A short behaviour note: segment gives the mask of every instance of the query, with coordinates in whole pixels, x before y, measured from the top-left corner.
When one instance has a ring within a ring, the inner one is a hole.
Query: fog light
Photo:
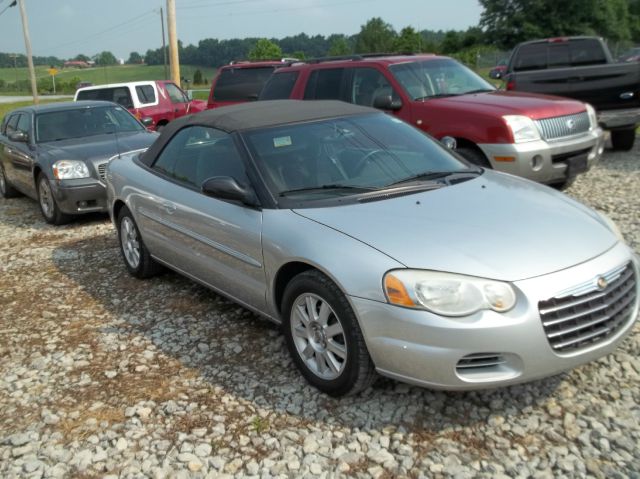
[[[531,160],[531,164],[533,171],[538,171],[542,168],[543,164],[543,159],[541,155],[535,155]]]

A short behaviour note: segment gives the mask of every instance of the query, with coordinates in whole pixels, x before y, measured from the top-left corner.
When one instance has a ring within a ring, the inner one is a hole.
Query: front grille
[[[456,366],[456,370],[473,370],[496,367],[506,362],[503,356],[498,353],[474,353],[466,356],[459,360]]]
[[[572,136],[589,131],[590,125],[589,114],[586,112],[575,114],[538,120],[537,123],[542,135],[545,140],[554,140]]]
[[[103,162],[105,163],[98,164],[97,167],[98,174],[100,178],[103,182],[106,182],[106,174],[107,162]]]
[[[552,348],[558,352],[572,352],[604,341],[618,332],[628,323],[635,304],[636,296],[636,278],[632,263],[627,264],[611,271],[600,278],[582,284],[549,300],[539,302],[538,307],[545,333]]]

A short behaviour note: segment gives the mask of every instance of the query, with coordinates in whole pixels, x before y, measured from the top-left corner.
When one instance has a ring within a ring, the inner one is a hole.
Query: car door
[[[178,118],[187,114],[188,114],[189,101],[185,93],[177,86],[173,83],[169,82],[165,82],[164,86],[169,96],[172,106],[172,115],[174,119]]]
[[[33,140],[32,119],[32,114],[28,112],[20,112],[15,128],[15,132],[25,133],[26,141],[14,141],[9,137],[7,141],[8,150],[7,157],[11,172],[10,180],[15,187],[31,195],[35,195],[35,185],[33,177],[33,169],[36,158]]]
[[[240,183],[249,184],[243,161],[230,135],[224,132],[203,126],[191,126],[178,131],[151,166],[152,172],[163,181],[153,181],[153,187],[140,199],[147,202],[143,210],[143,233],[153,237],[155,249],[151,248],[152,252],[163,261],[187,275],[225,293],[243,303],[258,308],[264,307],[266,286],[262,260],[261,232],[262,228],[262,215],[261,210],[244,205],[205,196],[201,191],[201,186],[205,179],[216,176],[232,176]]]

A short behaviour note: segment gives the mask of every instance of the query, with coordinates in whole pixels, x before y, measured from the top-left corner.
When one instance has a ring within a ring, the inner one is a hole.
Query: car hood
[[[434,190],[384,200],[333,207],[293,210],[298,214],[363,242],[410,268],[443,271],[507,281],[515,281],[542,275],[567,268],[588,260],[611,248],[618,240],[597,213],[551,188],[509,175],[486,171],[482,176],[462,183]]]
[[[469,94],[442,98],[428,99],[423,102],[425,107],[438,106],[458,109],[465,112],[472,111],[485,114],[501,116],[509,114],[514,115],[525,115],[535,120],[584,112],[585,108],[584,104],[578,101],[554,96],[520,92],[495,91],[486,93]]]
[[[65,159],[80,160],[107,159],[117,155],[119,153],[147,148],[153,143],[158,136],[156,132],[142,131],[140,132],[128,132],[124,133],[99,135],[88,137],[71,139],[54,142],[42,143],[38,145],[40,152],[46,154],[53,160]]]

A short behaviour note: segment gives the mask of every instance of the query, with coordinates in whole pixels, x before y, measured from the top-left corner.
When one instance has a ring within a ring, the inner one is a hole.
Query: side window
[[[156,97],[155,92],[153,86],[149,85],[141,85],[135,87],[138,98],[141,104],[150,104],[156,102]]]
[[[26,113],[22,113],[19,117],[18,122],[16,128],[16,130],[24,133],[29,134],[30,130],[30,115]]]
[[[192,126],[180,130],[170,141],[151,167],[166,176],[192,188],[200,190],[202,184],[206,179],[216,176],[230,176],[234,178],[240,183],[249,184],[243,161],[234,144],[229,134],[212,128],[200,126]]]
[[[264,87],[260,95],[260,100],[289,99],[300,72],[294,71],[292,72],[274,73]]]
[[[349,101],[356,104],[366,106],[373,106],[375,99],[379,96],[386,96],[390,95],[394,97],[398,97],[396,93],[389,82],[381,72],[373,68],[355,68],[354,72]]]
[[[307,86],[305,90],[304,99],[333,99],[338,100],[343,99],[342,90],[344,75],[346,70],[343,68],[338,68],[334,69],[321,69],[313,71],[309,79]]]
[[[9,119],[6,126],[6,135],[8,136],[16,131],[19,118],[20,114],[13,114]]]
[[[226,68],[221,70],[220,75],[215,83],[213,94],[216,101],[234,101],[239,102],[243,101],[254,100],[260,93],[263,87],[273,73],[275,67],[269,65],[268,67],[246,68]]]
[[[183,103],[187,101],[184,94],[181,89],[178,88],[175,84],[171,83],[165,83],[164,85],[168,93],[170,98],[173,103]]]
[[[112,101],[119,104],[128,109],[133,108],[133,103],[130,91],[128,87],[119,87],[108,90],[113,96],[106,101]]]

